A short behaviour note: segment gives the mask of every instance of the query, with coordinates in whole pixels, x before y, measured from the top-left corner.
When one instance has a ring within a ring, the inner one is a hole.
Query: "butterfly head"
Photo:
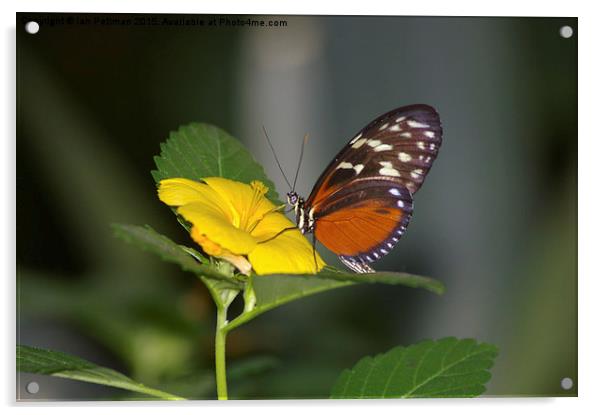
[[[298,195],[295,191],[292,191],[287,193],[287,201],[289,205],[290,206],[294,207],[295,211],[296,213],[299,208],[303,206],[304,202],[303,198]]]

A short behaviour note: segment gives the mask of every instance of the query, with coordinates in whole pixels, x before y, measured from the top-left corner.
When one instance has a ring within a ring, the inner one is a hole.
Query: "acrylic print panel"
[[[577,146],[577,20],[573,18],[469,18],[445,17],[128,15],[18,13],[17,18],[17,282],[17,399],[21,401],[108,400],[384,398],[511,396],[577,396],[576,150]]]

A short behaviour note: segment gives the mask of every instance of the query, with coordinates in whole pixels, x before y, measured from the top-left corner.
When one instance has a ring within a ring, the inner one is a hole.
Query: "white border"
[[[208,412],[280,414],[286,409],[287,415],[303,414],[320,409],[360,414],[372,409],[385,413],[417,410],[449,414],[505,413],[519,409],[538,410],[566,415],[568,411],[587,411],[596,407],[600,372],[599,350],[602,345],[600,334],[601,273],[598,261],[598,236],[600,232],[600,207],[597,196],[602,188],[599,173],[602,135],[600,131],[600,76],[602,69],[600,58],[600,14],[594,2],[505,0],[500,2],[454,0],[400,2],[373,0],[354,3],[307,0],[297,2],[269,1],[230,1],[194,2],[182,0],[129,2],[111,0],[99,1],[21,1],[17,3],[2,2],[0,17],[3,23],[2,70],[3,97],[0,124],[6,133],[1,143],[3,190],[1,203],[4,241],[0,248],[1,262],[4,266],[4,322],[0,344],[3,360],[0,390],[8,412],[30,413],[36,408],[48,413],[80,413],[83,405],[86,413],[129,412],[142,406],[147,414],[170,412]],[[226,13],[249,14],[331,14],[497,16],[575,16],[579,18],[578,36],[579,44],[579,207],[579,398],[525,399],[436,400],[404,402],[346,401],[271,401],[251,402],[159,404],[128,403],[116,404],[78,404],[66,403],[23,406],[14,404],[15,284],[14,216],[15,212],[15,15],[16,11],[62,12]]]

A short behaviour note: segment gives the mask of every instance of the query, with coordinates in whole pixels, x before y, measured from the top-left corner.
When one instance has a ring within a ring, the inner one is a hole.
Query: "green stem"
[[[217,317],[215,339],[215,364],[216,376],[217,394],[218,400],[228,400],[226,371],[226,340],[227,332],[225,328],[227,324],[227,307],[219,306],[217,308]]]

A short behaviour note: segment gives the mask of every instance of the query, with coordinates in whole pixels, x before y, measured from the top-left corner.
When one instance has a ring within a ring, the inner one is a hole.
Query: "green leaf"
[[[445,290],[445,286],[439,281],[432,278],[406,273],[383,271],[372,273],[358,273],[343,271],[331,266],[327,266],[316,276],[321,279],[360,283],[379,283],[393,285],[403,285],[415,288],[423,288],[436,294],[442,295]]]
[[[490,369],[498,352],[496,346],[484,343],[479,344],[473,339],[458,339],[450,337],[435,341],[429,340],[406,347],[396,347],[385,353],[374,357],[364,357],[351,369],[344,370],[338,379],[331,393],[331,398],[419,398],[442,397],[475,397],[486,391],[485,385],[491,378]]]
[[[277,205],[282,204],[275,190],[274,184],[266,175],[261,165],[257,163],[245,147],[236,139],[223,130],[212,125],[200,123],[192,123],[181,127],[175,132],[171,132],[167,141],[161,144],[161,155],[154,158],[157,170],[150,172],[157,183],[162,179],[179,177],[197,180],[207,177],[222,177],[246,183],[257,180],[262,182],[270,189],[266,196]]]
[[[183,398],[145,386],[114,370],[96,365],[83,359],[60,352],[48,350],[21,345],[17,345],[16,353],[17,371],[47,375],[109,386],[136,392],[168,400],[182,400]]]
[[[194,259],[190,253],[191,248],[183,247],[170,240],[170,239],[156,232],[148,225],[144,227],[140,226],[120,224],[113,224],[112,227],[116,236],[143,249],[156,254],[164,260],[170,262],[180,265],[183,270],[192,272],[197,275],[223,282],[223,285],[236,289],[242,288],[242,284],[234,279],[221,273],[210,265],[203,264]],[[201,258],[200,254],[195,257]]]
[[[380,283],[392,285],[403,285],[415,288],[423,288],[440,295],[445,291],[442,282],[429,278],[405,273],[385,272],[380,272],[365,274],[360,274],[341,271],[333,267],[328,266],[317,275],[265,275],[253,277],[253,284],[256,300],[255,307],[250,311],[244,313],[229,323],[226,329],[230,330],[271,309],[297,299],[328,290],[358,283]]]

